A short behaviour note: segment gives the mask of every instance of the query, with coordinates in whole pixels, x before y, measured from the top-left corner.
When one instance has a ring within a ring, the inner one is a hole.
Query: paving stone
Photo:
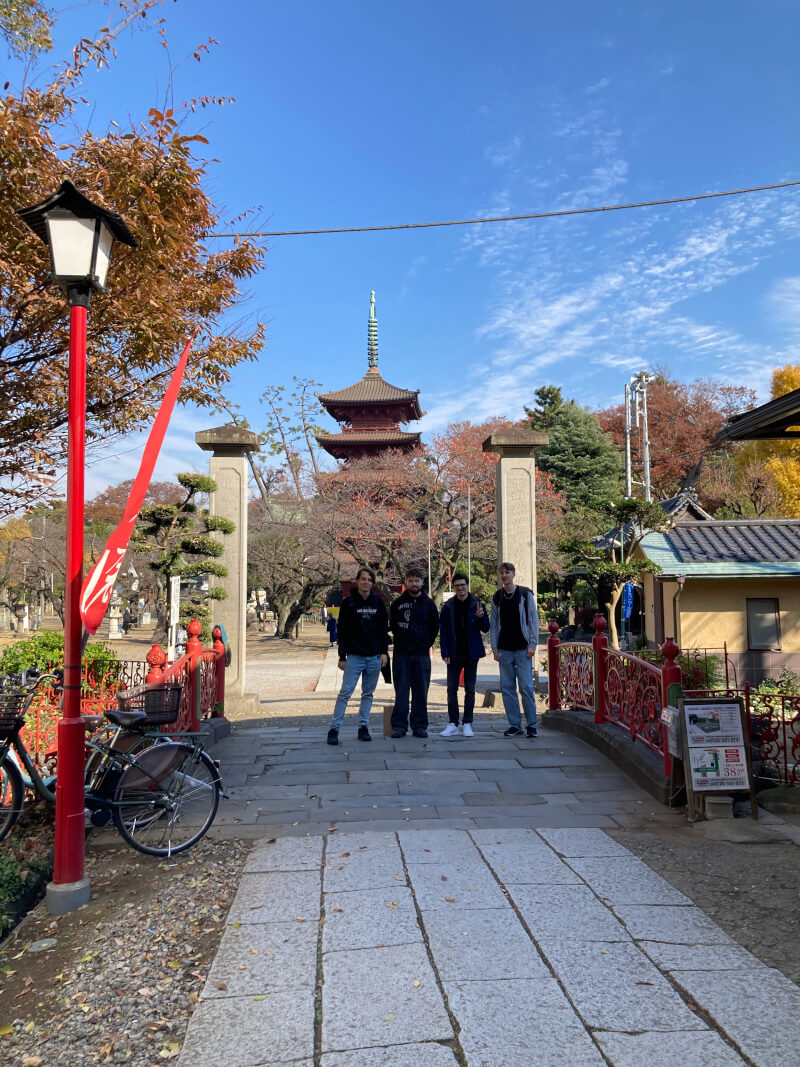
[[[571,795],[565,794],[570,800],[567,805],[569,810],[578,813],[589,809],[594,813],[614,816],[638,813],[640,818],[645,810],[643,806],[643,801],[639,800],[618,801],[614,800],[586,800],[584,794],[577,794]]]
[[[537,831],[542,838],[562,856],[570,857],[597,856],[630,856],[628,849],[611,838],[602,830],[543,830]]]
[[[322,852],[324,840],[321,836],[298,838],[286,838],[272,842],[264,841],[257,843],[249,856],[243,874],[271,871],[319,870],[322,862]]]
[[[370,770],[360,769],[351,771],[349,775],[349,782],[391,782],[396,783],[401,792],[403,785],[425,784],[429,792],[437,791],[436,785],[441,782],[462,781],[466,782],[477,781],[477,773],[469,769],[454,765],[452,769],[427,770],[422,767],[407,771],[396,769],[380,769]]]
[[[692,906],[649,906],[617,904],[613,906],[613,911],[624,923],[633,939],[687,945],[735,945],[734,940],[729,936],[700,909]]]
[[[266,777],[268,785],[285,780],[310,782],[316,780],[316,775],[320,773],[332,773],[345,772],[349,765],[343,752],[335,762],[331,761],[301,764],[274,764],[267,770]]]
[[[504,807],[537,805],[546,804],[546,800],[543,796],[531,793],[523,793],[519,794],[494,792],[467,792],[462,795],[462,799],[466,805],[481,806],[499,806]]]
[[[253,825],[257,823],[262,814],[258,809],[258,805],[236,804],[225,803],[219,810],[214,823],[217,827],[236,824]],[[291,821],[306,821],[308,817],[308,811],[293,811],[277,813],[282,816],[291,814]]]
[[[409,1044],[387,1047],[364,1048],[348,1052],[326,1054],[321,1057],[321,1067],[374,1067],[378,1064],[382,1067],[455,1067],[457,1061],[454,1053],[451,1049],[434,1042]]]
[[[765,968],[753,974],[747,971],[673,971],[672,977],[709,1015],[712,1019],[758,1067],[797,1067],[800,1044],[800,989],[777,970]]]
[[[396,784],[388,783],[353,783],[355,784],[313,786],[309,787],[309,794],[317,796],[321,801],[345,799],[349,797],[355,797],[376,795],[383,796],[397,796]]]
[[[525,768],[543,768],[552,767],[556,768],[579,767],[599,767],[604,768],[609,772],[614,772],[616,769],[612,763],[603,756],[588,749],[576,755],[567,755],[557,752],[543,752],[537,744],[535,751],[521,752],[517,758],[520,765]]]
[[[261,924],[247,924],[236,928],[229,926],[225,932],[201,994],[204,999],[217,999],[260,994],[270,991],[314,986],[316,982],[317,923],[276,922]]]
[[[610,816],[574,813],[566,807],[547,806],[531,808],[524,817],[505,816],[502,818],[492,817],[488,808],[486,815],[474,819],[481,828],[510,827],[517,826],[531,828],[546,827],[550,828],[565,827],[601,827],[616,828],[616,822]]]
[[[363,832],[410,831],[429,828],[433,822],[429,819],[389,819],[376,823],[365,818],[362,822],[343,821],[341,826],[349,832],[359,831]],[[443,820],[439,818],[433,823],[437,828],[466,830],[474,827],[474,821],[464,817],[457,819]],[[336,830],[335,817],[331,819],[331,827]],[[325,824],[313,823],[314,827]],[[368,812],[364,811],[365,817]]]
[[[314,1050],[314,1012],[313,989],[294,989],[265,994],[263,1000],[243,997],[201,1001],[192,1015],[178,1062],[179,1067],[196,1067],[200,1064],[223,1063],[228,1067],[252,1067],[270,1062],[279,1063],[305,1058],[312,1059]]]
[[[502,830],[477,830],[471,835],[488,863],[502,883],[511,882],[518,884],[580,884],[580,879],[541,839],[533,830],[517,829]]]
[[[464,764],[456,764],[454,759],[433,758],[428,756],[417,759],[402,759],[398,757],[387,757],[386,764],[388,769],[410,770],[414,771],[423,770],[459,770]],[[519,771],[520,767],[514,758],[500,759],[496,758],[492,759],[487,758],[476,762],[476,766],[482,769],[493,769],[510,772]]]
[[[381,832],[341,832],[328,839],[328,849],[337,849],[341,852],[347,850],[354,852],[373,852],[386,849],[395,850],[399,849],[397,835],[393,832]]]
[[[361,822],[368,819],[376,824],[389,821],[395,822],[406,820],[437,820],[436,808],[432,806],[410,805],[401,799],[399,803],[390,807],[348,807],[345,801],[309,813],[309,821],[313,823],[350,822]]]
[[[504,806],[500,805],[485,805],[480,803],[476,805],[443,805],[436,808],[439,818],[455,818],[459,816],[474,819],[481,819],[487,816],[500,823],[506,819],[525,819],[529,806],[519,805]]]
[[[406,863],[480,863],[481,859],[469,834],[464,831],[439,829],[437,823],[437,828],[429,830],[401,832],[398,836]]]
[[[553,979],[531,980],[445,982],[444,986],[449,1005],[460,1026],[459,1039],[470,1067],[562,1067],[567,1063],[584,1067],[604,1067],[605,1062],[584,1027]]]
[[[269,812],[259,811],[254,807],[255,818],[241,820],[245,822],[251,822],[259,826],[265,823],[269,824],[277,821],[286,824],[291,824],[293,823],[304,824],[309,822],[309,809],[290,811]]]
[[[423,925],[439,976],[444,981],[549,978],[549,974],[528,934],[510,909],[470,910],[432,910],[422,910]]]
[[[537,942],[540,938],[556,939],[567,936],[578,940],[591,941],[630,941],[630,935],[609,909],[600,902],[592,891],[585,885],[554,886],[538,885],[517,885],[510,883],[506,888]]]
[[[594,857],[569,859],[570,866],[581,875],[598,895],[612,904],[663,904],[688,905],[692,902],[637,858],[628,855],[619,857]]]
[[[614,1067],[639,1067],[643,1064],[679,1064],[683,1067],[743,1067],[745,1061],[716,1033],[683,1032],[630,1034],[595,1031],[593,1037]]]
[[[396,791],[392,793],[359,795],[354,793],[333,798],[327,797],[319,797],[321,811],[371,808],[390,809],[394,806],[402,804],[408,806],[409,802],[408,798],[402,797]],[[420,806],[424,803],[430,804],[428,799],[422,801],[419,797],[415,796],[412,803],[416,806]],[[442,797],[437,797],[437,802],[442,802]]]
[[[466,791],[493,794],[499,793],[495,782],[480,782],[475,778],[447,778],[445,790],[453,796],[463,795]],[[397,782],[398,792],[402,795],[409,795],[429,793],[438,790],[435,781],[415,781],[403,779]],[[471,773],[465,770],[464,774]]]
[[[706,1025],[691,1012],[669,983],[645,955],[631,942],[586,942],[574,940],[540,938],[539,946],[550,963],[576,1009],[588,1027],[627,1032],[683,1030],[706,1030]]]
[[[320,918],[320,876],[318,871],[298,871],[294,872],[270,872],[254,874],[243,874],[240,880],[238,891],[228,915],[228,922],[247,924],[285,921],[300,918],[314,923]]]
[[[388,947],[326,953],[323,959],[324,983],[322,991],[322,1053],[368,1046],[380,1046],[453,1039],[453,1031],[423,943]],[[389,979],[382,981],[376,979],[384,975]]]
[[[322,950],[328,952],[422,942],[422,934],[417,923],[417,916],[410,890],[403,882],[383,889],[330,893],[325,894],[325,923],[323,929]]]
[[[757,957],[738,945],[715,945],[712,951],[702,952],[693,951],[690,946],[649,941],[639,941],[639,946],[663,971],[684,970],[746,970],[751,971],[767,967]]]
[[[450,909],[457,911],[509,907],[508,901],[485,864],[467,863],[457,865],[445,862],[435,863],[407,863],[408,874],[417,899],[417,904],[422,911],[437,909]]]
[[[376,851],[354,851],[334,841],[329,841],[323,878],[325,893],[369,889],[381,889],[407,884],[399,849],[383,849]],[[343,855],[349,851],[351,855]]]
[[[258,783],[239,786],[232,788],[228,787],[228,775],[223,771],[223,778],[228,793],[233,800],[243,799],[268,800],[290,798],[306,798],[308,794],[308,788],[304,785],[285,785],[269,786]]]
[[[345,769],[328,771],[320,771],[318,767],[315,772],[305,772],[287,767],[284,773],[279,774],[273,769],[268,770],[264,778],[265,785],[308,785],[309,778],[315,785],[328,784],[347,784],[347,773]],[[227,781],[227,776],[223,776],[223,780]]]

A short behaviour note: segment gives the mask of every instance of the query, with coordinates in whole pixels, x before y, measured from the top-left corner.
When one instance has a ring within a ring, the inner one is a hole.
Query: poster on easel
[[[695,794],[741,792],[746,791],[750,793],[752,816],[757,820],[757,814],[749,746],[743,702],[738,698],[688,698],[679,702],[682,721],[684,774],[690,815],[700,806],[695,801]]]

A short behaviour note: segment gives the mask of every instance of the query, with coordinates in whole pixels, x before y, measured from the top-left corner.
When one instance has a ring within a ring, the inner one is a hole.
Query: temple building
[[[384,380],[378,367],[378,330],[375,309],[375,294],[372,290],[368,323],[368,368],[362,379],[346,388],[326,394],[317,394],[325,410],[342,426],[341,432],[334,434],[318,434],[316,439],[320,446],[335,458],[346,461],[363,457],[375,457],[390,448],[412,453],[421,447],[421,433],[403,431],[400,426],[420,419],[423,415],[419,402],[419,389],[414,391],[398,388]]]

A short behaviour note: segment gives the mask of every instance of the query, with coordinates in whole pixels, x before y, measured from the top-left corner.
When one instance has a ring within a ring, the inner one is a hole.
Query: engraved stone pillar
[[[209,578],[213,584],[226,590],[227,598],[212,602],[212,622],[224,626],[231,651],[231,664],[226,668],[225,679],[226,697],[242,697],[245,691],[246,629],[246,608],[248,471],[247,452],[259,451],[257,434],[235,425],[230,424],[196,433],[195,438],[200,448],[211,452],[209,472],[218,489],[210,495],[209,514],[230,519],[236,525],[233,533],[219,536],[225,550],[218,560],[228,571],[227,578]]]
[[[550,442],[548,435],[531,430],[511,429],[492,434],[483,442],[482,450],[500,455],[496,473],[496,496],[498,531],[498,563],[504,561],[511,562],[516,567],[516,582],[536,590],[535,451]]]

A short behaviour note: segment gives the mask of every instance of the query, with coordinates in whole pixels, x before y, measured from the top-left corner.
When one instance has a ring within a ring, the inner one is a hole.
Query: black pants
[[[459,721],[458,694],[459,679],[462,669],[464,673],[464,704],[463,723],[472,724],[473,717],[478,660],[456,657],[452,657],[447,667],[447,685],[448,715],[451,723],[458,725]]]
[[[409,695],[411,699],[410,724],[411,729],[428,729],[427,697],[431,674],[431,662],[429,653],[419,654],[404,654],[395,652],[392,663],[395,691],[395,701],[392,722],[393,729],[409,730]]]

